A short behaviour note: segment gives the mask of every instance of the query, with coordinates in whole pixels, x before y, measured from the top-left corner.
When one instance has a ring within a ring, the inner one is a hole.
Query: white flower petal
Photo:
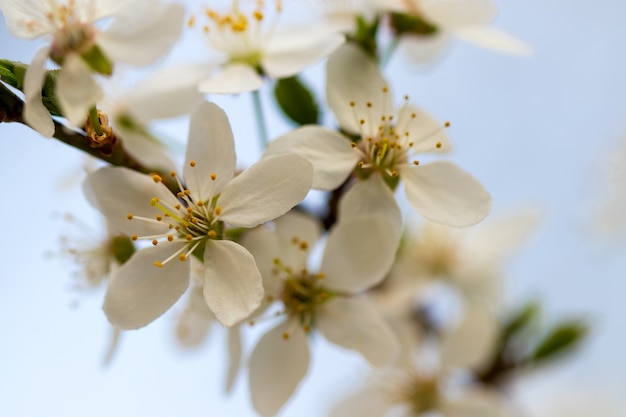
[[[298,385],[306,374],[309,366],[310,357],[307,338],[306,334],[299,325],[287,321],[282,323],[264,335],[259,341],[251,355],[249,365],[249,387],[253,405],[255,409],[260,415],[267,417],[275,415],[294,393]],[[284,338],[285,333],[289,334],[289,338]]]
[[[295,153],[307,159],[313,165],[314,171],[312,189],[333,190],[337,188],[344,182],[359,160],[359,154],[351,147],[349,139],[335,131],[319,126],[312,126],[303,127],[293,130],[271,142],[265,152],[264,156],[288,153]]]
[[[55,131],[55,126],[50,114],[43,104],[41,92],[43,85],[46,71],[45,68],[45,63],[48,57],[49,52],[49,48],[42,48],[37,51],[34,57],[26,72],[24,82],[24,93],[25,97],[24,118],[27,124],[45,137],[52,137]]]
[[[388,83],[383,77],[377,64],[372,58],[368,56],[357,46],[350,44],[346,44],[333,53],[328,60],[327,69],[327,75],[326,94],[329,106],[333,111],[341,127],[352,133],[369,132],[376,133],[382,115],[386,115],[392,108],[391,93],[382,94],[383,87],[388,87]],[[366,122],[361,126],[358,118],[363,118]],[[371,107],[367,107],[367,103],[371,103]],[[354,107],[350,106],[353,101]]]
[[[383,218],[374,216],[368,218],[364,216],[354,219],[344,219],[339,221],[330,232],[319,271],[325,275],[324,286],[337,290],[352,293],[362,292],[378,283],[383,279],[393,263],[399,240],[390,222]]]
[[[208,74],[209,70],[206,64],[195,64],[193,65],[178,65],[156,71],[134,86],[122,100],[125,110],[132,115],[133,120],[143,124],[155,119],[168,118],[190,113],[199,105],[203,95],[197,91],[197,83]]]
[[[493,356],[498,335],[498,324],[495,318],[492,314],[488,313],[486,309],[476,306],[471,306],[467,310],[460,324],[450,332],[444,335],[442,342],[441,349],[442,367],[449,368],[479,369],[486,364]]]
[[[234,94],[258,90],[264,83],[263,78],[250,65],[234,63],[226,66],[216,75],[207,80],[203,81],[199,85],[199,90],[206,93],[225,94]]]
[[[444,124],[439,122],[425,111],[413,106],[404,106],[398,113],[398,125],[403,124],[397,127],[400,131],[408,133],[408,141],[414,142],[410,152],[414,153],[435,152],[440,153],[450,151],[451,147],[449,139]]]
[[[225,392],[228,393],[232,392],[235,383],[241,367],[242,348],[241,333],[239,326],[234,326],[227,329],[228,335],[228,355],[229,359],[226,379]]]
[[[125,168],[115,167],[104,167],[90,174],[85,181],[84,187],[89,187],[91,191],[86,192],[94,197],[96,202],[95,207],[102,212],[111,228],[117,233],[128,235],[148,236],[156,234],[165,233],[168,229],[167,224],[159,224],[136,220],[129,220],[127,216],[131,214],[144,217],[153,218],[158,214],[163,214],[160,210],[150,205],[150,200],[156,197],[174,205],[179,202],[163,184],[156,184],[151,177]]]
[[[187,146],[185,162],[183,173],[186,184],[194,197],[206,201],[222,191],[226,185],[232,180],[236,166],[236,155],[233,135],[227,115],[222,109],[213,103],[202,102],[191,116],[189,138]],[[213,173],[217,176],[215,182],[210,178]],[[190,165],[191,161],[195,161],[195,168]]]
[[[166,53],[178,38],[184,25],[185,9],[183,5],[172,3],[150,2],[142,3],[144,10],[142,14],[136,14],[128,19],[117,19],[98,37],[97,42],[109,59],[139,66],[147,66]]]
[[[301,212],[295,211],[291,211],[275,220],[275,231],[281,242],[287,242],[288,245],[293,246],[293,243],[296,238],[299,245],[304,243],[308,248],[312,248],[317,242],[320,237],[322,232],[320,223],[312,217]],[[298,263],[287,265],[295,267],[304,266]],[[305,262],[302,258],[297,258],[301,261]],[[299,249],[296,252],[305,252]]]
[[[241,244],[254,256],[256,264],[262,276],[264,289],[266,294],[274,295],[279,291],[282,286],[282,279],[273,273],[275,267],[274,260],[280,255],[285,257],[284,246],[275,232],[265,227],[261,226],[245,233],[241,240]]]
[[[463,227],[472,225],[484,219],[491,209],[491,196],[475,178],[455,165],[449,162],[436,162],[427,165],[413,166],[401,169],[400,174],[408,200],[416,211],[430,221],[457,227]]]
[[[154,138],[136,130],[128,130],[121,126],[114,125],[115,133],[122,142],[125,150],[144,165],[153,169],[157,169],[161,172],[168,172],[175,169],[175,164],[168,155],[168,148],[163,144]]]
[[[426,1],[420,4],[421,10],[426,18],[442,28],[448,30],[467,27],[486,25],[494,19],[497,14],[497,6],[493,0],[447,0],[445,1]]]
[[[452,37],[450,32],[440,31],[426,37],[422,36],[413,36],[409,35],[401,37],[399,50],[408,57],[410,61],[418,65],[424,65],[433,61],[442,55],[442,54],[450,44]]]
[[[510,34],[498,29],[490,27],[474,27],[454,30],[454,34],[458,37],[464,40],[486,48],[518,55],[530,55],[532,52],[532,47]]]
[[[372,366],[379,367],[389,365],[395,358],[398,353],[399,348],[396,337],[383,320],[369,304],[366,300],[354,298],[338,298],[330,301],[320,309],[317,324],[320,332],[331,342],[345,348],[358,351]]]
[[[267,75],[274,78],[288,77],[299,73],[306,68],[316,63],[329,55],[346,41],[344,36],[332,31],[326,31],[317,27],[312,30],[303,28],[285,33],[276,33],[266,48],[265,53],[262,59],[261,66]]]
[[[368,386],[363,389],[353,393],[343,399],[331,409],[329,417],[385,417],[388,410],[391,405],[390,400],[380,388],[376,386]]]
[[[365,181],[359,181],[350,188],[342,198],[339,204],[339,220],[348,219],[361,217],[380,216],[388,220],[393,227],[393,231],[399,240],[402,230],[402,213],[395,200],[394,194],[384,182],[382,178],[379,174],[374,174]]]
[[[65,57],[62,69],[56,81],[56,96],[62,109],[63,114],[72,125],[81,127],[85,124],[88,115],[89,109],[95,105],[102,97],[102,92],[91,71],[81,57],[76,54],[70,54]]]
[[[190,292],[187,306],[178,321],[176,328],[176,336],[179,343],[185,347],[194,347],[199,345],[206,340],[211,324],[216,321],[214,315],[205,302],[201,286],[193,286]]]
[[[221,323],[226,326],[231,326],[249,316],[260,304],[264,294],[261,275],[251,254],[242,246],[234,242],[225,240],[208,240],[204,254],[204,268],[205,272],[204,285],[204,296],[207,304]]]
[[[161,269],[153,264],[157,261],[162,262],[177,250],[186,245],[186,243],[172,243],[166,242],[154,247],[141,250],[135,253],[130,260],[120,267],[116,274],[110,278],[103,306],[103,310],[112,325],[124,330],[140,328],[148,324],[160,316],[172,306],[186,290],[189,284],[189,262],[182,262],[177,259],[167,262]]]
[[[46,22],[45,14],[47,11],[46,3],[38,0],[0,0],[0,8],[5,19],[7,26],[13,35],[20,38],[31,39],[41,36],[50,32],[52,28],[46,24],[42,24],[39,22]],[[36,24],[29,24],[31,22]]]
[[[285,213],[304,199],[310,189],[312,183],[313,167],[307,160],[297,155],[289,154],[284,154],[265,157],[231,181],[224,190],[218,200],[218,205],[222,207],[221,219],[236,226],[243,227],[253,227],[276,218]]]
[[[502,397],[498,393],[475,387],[465,391],[461,395],[448,399],[444,399],[441,403],[441,413],[447,417],[512,417],[518,414],[508,410]]]

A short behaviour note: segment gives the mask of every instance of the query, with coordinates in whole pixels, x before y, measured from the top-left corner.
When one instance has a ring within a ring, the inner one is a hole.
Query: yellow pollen
[[[196,162],[195,160],[191,160],[189,164],[191,167],[195,167],[196,166]]]
[[[358,164],[357,164],[359,168],[362,168],[364,166],[364,162],[363,161],[359,161]]]
[[[444,123],[444,127],[448,128],[449,126],[450,128],[451,123],[448,121],[447,121]]]
[[[154,207],[155,206],[159,203],[159,199],[155,197],[150,200],[150,205]]]
[[[160,215],[156,215],[155,217],[157,221],[162,221],[162,216]]]
[[[215,214],[219,216],[221,214],[222,210],[221,206],[216,206],[215,209]]]
[[[306,324],[308,325],[304,325],[303,328],[306,333],[308,333],[312,330],[311,329],[310,325]]]
[[[162,268],[163,266],[163,264],[161,262],[157,261],[155,261],[154,264],[157,267]]]
[[[190,195],[190,192],[187,188],[185,191],[184,189],[184,193],[187,197],[188,196]]]
[[[259,21],[263,20],[263,13],[259,10],[258,10],[254,12],[254,17]]]
[[[171,242],[173,241],[174,237],[172,234],[168,234],[167,236],[167,240]]]
[[[201,207],[204,205],[204,201],[203,200],[199,200],[197,203],[198,206]]]
[[[193,208],[189,207],[187,209],[188,214],[193,214],[194,211]]]
[[[325,274],[321,273],[318,274],[314,277],[317,279],[323,279],[325,278]]]
[[[193,237],[193,236],[189,234],[187,235],[186,235],[185,239],[188,241],[192,241]]]
[[[382,91],[383,93],[387,93],[388,92],[388,88],[389,87],[386,86],[382,87]]]
[[[210,176],[211,180],[215,181],[217,177],[218,176],[214,173],[213,172]]]
[[[159,240],[153,239],[152,242],[153,245],[156,246],[157,246],[159,242],[157,241]]]
[[[441,148],[442,147],[442,143],[441,142],[437,142],[436,146],[437,148]]]
[[[178,192],[177,195],[178,198],[183,198],[184,195],[183,192]]]
[[[217,233],[213,230],[211,230],[208,232],[208,236],[211,238],[213,238],[217,237]]]
[[[419,161],[418,160],[414,160],[413,163],[416,167],[417,166],[419,165]]]
[[[152,178],[155,183],[159,183],[162,182],[162,178],[159,175],[155,174]]]
[[[190,16],[187,22],[188,27],[191,28],[195,25],[195,16],[191,15],[193,16]]]
[[[355,142],[351,142],[351,146],[352,148],[356,148],[358,146]]]
[[[136,235],[132,235],[131,238],[131,240],[135,241],[138,240],[138,236]]]
[[[183,262],[187,260],[187,255],[183,253],[179,255],[180,262],[181,261]]]
[[[134,217],[134,215],[129,213],[127,216],[128,221],[129,220],[132,220]]]
[[[307,242],[301,242],[299,246],[301,250],[307,250],[308,248],[308,246]]]
[[[173,206],[178,210],[180,210],[182,206],[181,205],[179,202],[176,206]]]
[[[284,332],[282,336],[284,340],[288,340],[290,338],[290,334],[288,332]]]
[[[355,107],[355,103],[356,102],[352,101],[348,104],[352,107]]]

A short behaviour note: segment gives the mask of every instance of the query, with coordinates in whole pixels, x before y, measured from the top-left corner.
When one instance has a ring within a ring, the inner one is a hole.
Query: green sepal
[[[314,124],[318,123],[320,113],[319,108],[313,95],[306,85],[304,85],[296,75],[291,77],[283,78],[278,80],[274,88],[274,95],[279,106],[287,118],[298,125]]]
[[[588,332],[588,327],[585,323],[578,321],[567,321],[556,325],[552,330],[547,333],[534,350],[530,357],[530,361],[535,364],[556,358],[568,353],[581,344]]]
[[[410,34],[425,36],[431,36],[437,33],[438,29],[437,27],[423,19],[419,16],[401,13],[390,13],[390,22],[397,35]]]
[[[93,45],[90,49],[82,53],[81,56],[86,64],[94,71],[100,74],[110,76],[113,72],[113,63],[111,62],[97,45]]]
[[[385,183],[389,186],[393,193],[393,191],[395,191],[399,184],[400,179],[399,175],[392,176],[390,175],[382,175],[382,177]]]
[[[348,36],[348,40],[356,44],[365,52],[373,58],[377,60],[377,53],[378,49],[377,40],[377,35],[380,19],[378,16],[370,23],[364,17],[360,15],[356,17],[356,32],[352,35]]]
[[[19,62],[15,62],[7,60],[0,59],[0,80],[13,87],[23,92],[23,87],[25,74],[28,67],[26,64]]]
[[[135,253],[136,249],[132,241],[129,237],[125,236],[116,236],[111,240],[110,247],[111,252],[116,261],[121,265],[127,262],[132,256]]]
[[[509,316],[503,325],[501,337],[504,341],[508,341],[512,337],[524,332],[537,325],[540,319],[541,311],[541,306],[539,302],[535,301],[530,301],[520,309]]]
[[[61,70],[53,70],[47,71],[44,79],[44,83],[42,89],[42,101],[44,105],[51,115],[56,116],[63,116],[61,109],[61,107],[56,98],[56,81],[59,74]]]

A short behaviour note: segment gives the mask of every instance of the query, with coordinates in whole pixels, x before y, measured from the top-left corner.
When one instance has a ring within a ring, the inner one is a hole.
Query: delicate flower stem
[[[397,48],[399,44],[399,40],[400,40],[399,36],[394,36],[387,46],[381,58],[381,62],[380,64],[381,68],[383,68],[388,64]]]
[[[259,90],[256,90],[252,92],[253,101],[255,110],[255,115],[259,137],[260,143],[261,141],[262,150],[265,150],[269,143],[266,125],[262,105]]]

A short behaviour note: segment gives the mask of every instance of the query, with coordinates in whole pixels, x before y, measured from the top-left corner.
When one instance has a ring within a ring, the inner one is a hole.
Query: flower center
[[[414,124],[420,122],[417,113],[409,105],[409,97],[405,96],[403,105],[397,113],[393,113],[383,106],[379,109],[374,106],[372,101],[366,101],[362,107],[353,101],[349,103],[358,126],[360,127],[359,137],[351,146],[360,154],[361,158],[357,165],[356,174],[363,179],[368,178],[373,172],[379,172],[388,181],[398,177],[400,168],[410,164],[419,165],[419,161],[410,158],[415,153],[413,149],[416,142],[422,143],[440,133],[442,129],[448,127],[449,122],[422,137],[412,137],[412,132],[416,132]],[[387,103],[389,91],[387,87],[382,87],[382,103]],[[432,147],[433,151],[442,147],[442,142],[435,142]]]
[[[95,29],[91,24],[85,21],[82,11],[76,6],[76,0],[69,0],[64,4],[60,4],[53,0],[49,2],[50,10],[45,16],[49,25],[55,29],[50,55],[51,59],[60,64],[62,63],[64,57],[70,52],[74,52],[82,54],[90,50],[94,45]]]
[[[261,73],[262,44],[271,35],[274,30],[276,19],[272,19],[272,24],[266,29],[267,16],[264,10],[267,6],[263,0],[255,1],[253,7],[244,7],[253,2],[247,2],[243,5],[237,0],[232,3],[232,9],[224,13],[208,8],[204,13],[209,22],[203,26],[203,30],[212,46],[217,50],[228,53],[230,63],[242,63],[257,68]],[[282,9],[281,0],[274,0],[274,11],[278,16]],[[188,26],[193,26],[196,18],[192,17],[188,22]]]
[[[189,255],[203,253],[195,249],[202,249],[208,240],[212,239],[217,240],[223,239],[225,231],[224,222],[218,219],[222,209],[217,203],[219,195],[213,195],[212,191],[208,200],[203,200],[191,194],[190,190],[184,188],[176,172],[172,171],[169,175],[177,181],[180,190],[177,194],[178,201],[175,205],[155,197],[150,200],[149,204],[160,212],[153,218],[142,217],[131,214],[126,215],[129,220],[136,220],[163,225],[164,232],[156,235],[148,236],[131,236],[132,240],[150,240],[154,246],[166,242],[179,242],[187,243],[164,261],[156,261],[154,266],[161,267],[176,257],[181,261],[186,261]],[[153,180],[157,183],[162,183],[162,178],[158,175],[153,175]],[[215,173],[210,176],[213,185],[217,177]],[[190,164],[192,168],[196,166],[196,162],[191,160]]]

